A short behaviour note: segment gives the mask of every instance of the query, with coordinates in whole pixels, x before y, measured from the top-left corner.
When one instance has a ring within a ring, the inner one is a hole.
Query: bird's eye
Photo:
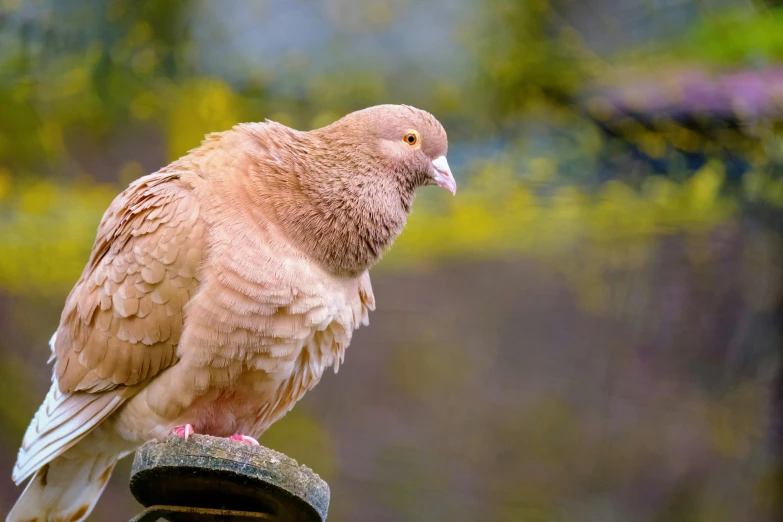
[[[419,144],[420,140],[420,136],[418,132],[414,130],[410,130],[403,138],[403,141],[411,147],[415,147]]]

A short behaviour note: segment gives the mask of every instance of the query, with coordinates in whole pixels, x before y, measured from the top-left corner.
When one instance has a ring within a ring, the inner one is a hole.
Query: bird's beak
[[[454,196],[456,192],[456,182],[450,170],[447,160],[445,156],[441,156],[432,161],[432,163],[435,172],[433,176],[434,183],[438,186],[447,190]]]

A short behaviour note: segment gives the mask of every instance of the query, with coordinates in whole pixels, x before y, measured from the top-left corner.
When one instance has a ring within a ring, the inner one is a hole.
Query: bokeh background
[[[266,117],[304,130],[321,126],[352,110],[380,103],[408,103],[433,112],[450,132],[450,163],[460,185],[456,198],[431,188],[422,190],[405,233],[373,273],[378,310],[357,334],[338,376],[331,374],[261,440],[306,464],[328,481],[332,491],[331,521],[783,521],[781,467],[783,409],[780,374],[783,237],[783,9],[776,0],[243,0],[0,0],[0,511],[4,516],[21,490],[11,485],[10,472],[24,429],[48,388],[47,341],[56,327],[64,298],[85,264],[102,211],[131,180],[159,168],[198,144],[204,134]],[[129,461],[117,470],[91,521],[127,520],[139,508],[127,490]]]

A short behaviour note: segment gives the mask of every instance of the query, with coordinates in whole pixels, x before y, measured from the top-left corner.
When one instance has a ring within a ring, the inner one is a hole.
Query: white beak
[[[432,161],[433,166],[435,170],[435,174],[433,177],[436,185],[447,190],[455,196],[456,190],[456,182],[450,170],[447,160],[445,156],[441,156]]]

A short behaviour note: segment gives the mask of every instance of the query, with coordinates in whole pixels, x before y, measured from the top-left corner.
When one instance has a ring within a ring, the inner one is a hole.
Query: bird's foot
[[[244,442],[256,446],[260,446],[259,442],[255,438],[245,435],[239,434],[235,434],[227,438],[230,440],[234,440]]]
[[[186,424],[181,426],[177,426],[172,429],[172,434],[181,437],[186,440],[188,439],[190,435],[194,434],[194,427],[190,424]]]

